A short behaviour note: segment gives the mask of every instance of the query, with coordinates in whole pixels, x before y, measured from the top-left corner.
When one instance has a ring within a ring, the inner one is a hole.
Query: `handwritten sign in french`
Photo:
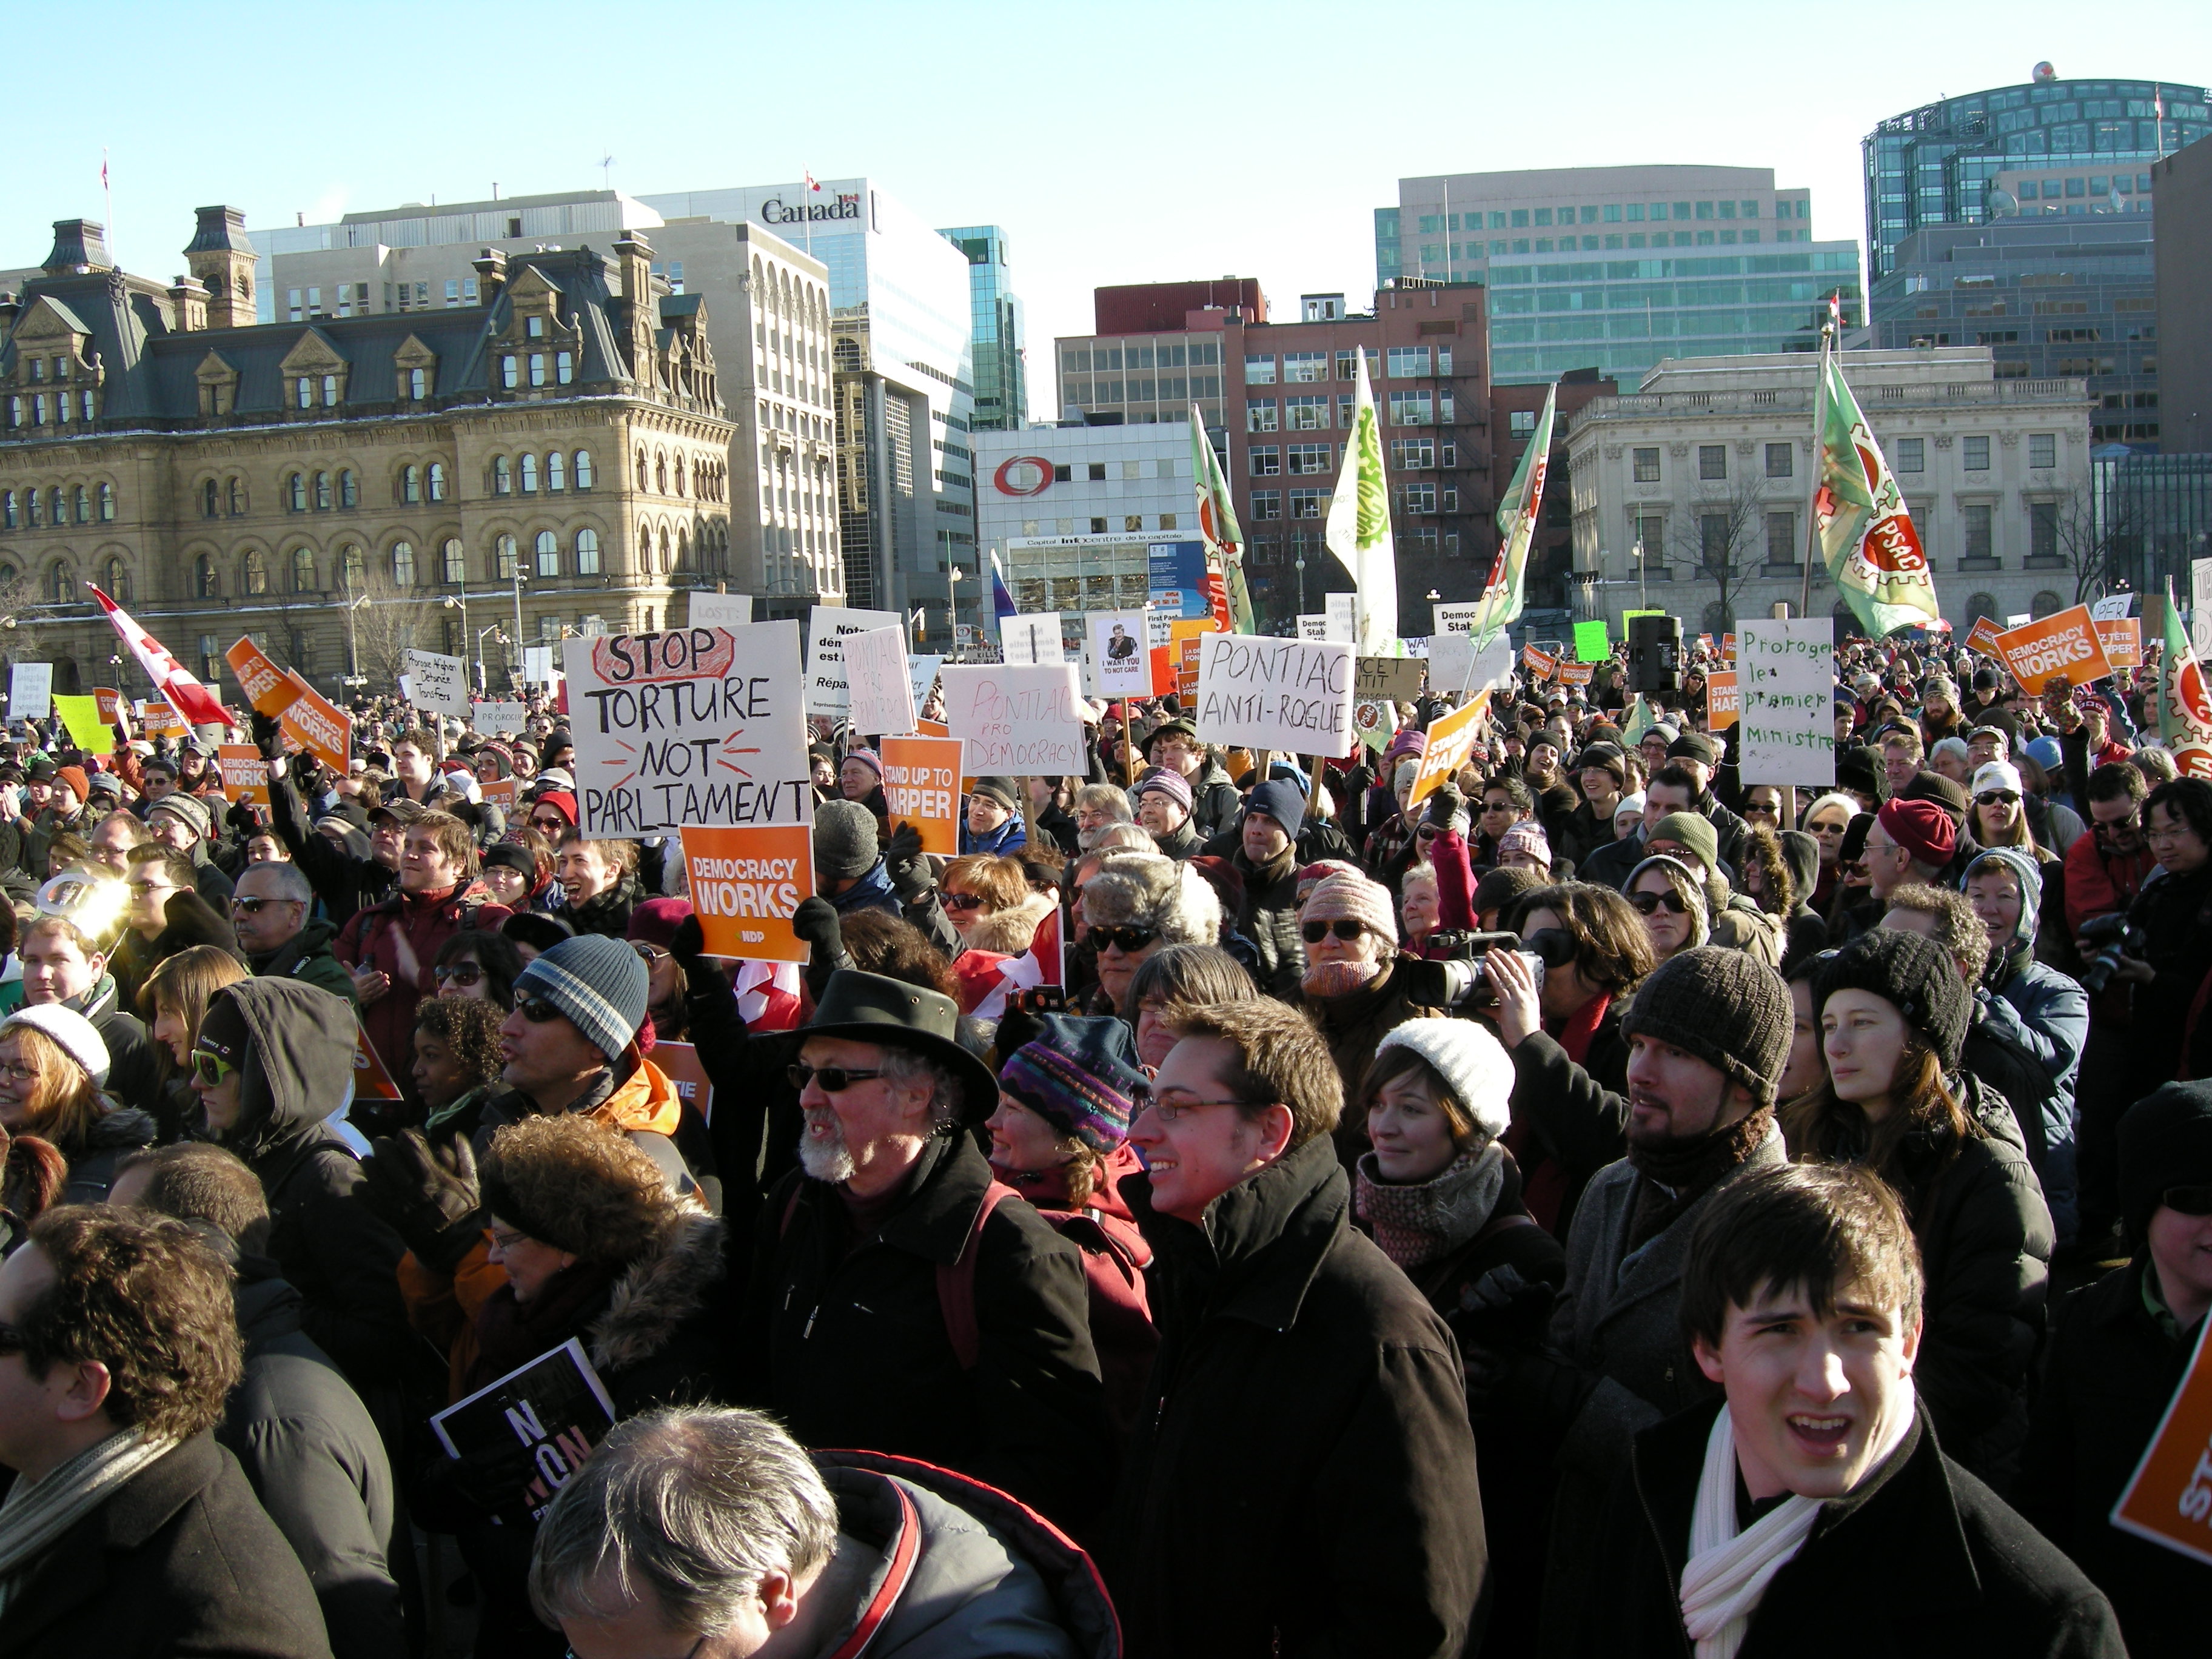
[[[1354,648],[1348,643],[1285,640],[1218,633],[1203,637],[1197,684],[1197,731],[1203,742],[1340,757],[1351,754],[1355,741],[1352,721],[1355,674]]]
[[[816,605],[809,613],[809,654],[805,687],[805,713],[843,717],[849,710],[849,695],[843,659],[844,641],[852,635],[887,628],[903,628],[903,617],[896,612]]]
[[[1830,618],[1742,623],[1736,641],[1735,671],[1741,709],[1738,739],[1739,775],[1744,784],[1832,787],[1835,781],[1832,702],[1835,653]]]
[[[940,672],[949,732],[961,745],[961,771],[967,776],[1076,775],[1087,770],[1075,664],[1036,665],[946,665]]]

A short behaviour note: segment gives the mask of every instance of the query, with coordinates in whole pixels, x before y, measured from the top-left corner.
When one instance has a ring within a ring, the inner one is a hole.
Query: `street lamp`
[[[522,590],[527,578],[524,571],[520,553],[518,549],[510,570],[513,584],[514,613],[514,651],[517,653],[514,659],[519,680],[524,636],[522,620]]]
[[[959,661],[960,635],[957,617],[956,585],[964,579],[964,571],[955,562],[948,558],[948,592],[947,595],[948,623],[955,648],[953,655],[956,662]]]
[[[468,641],[470,636],[470,625],[468,617],[465,580],[459,595],[447,595],[442,600],[444,606],[449,609],[459,608],[462,628],[463,655],[465,667]]]
[[[350,599],[345,606],[348,632],[349,672],[345,680],[346,685],[357,686],[365,684],[365,680],[359,672],[356,625],[354,613],[362,606],[369,603],[370,595],[364,593]]]
[[[1638,572],[1639,599],[1639,609],[1649,609],[1646,586],[1645,548],[1639,535],[1634,544],[1633,552]]]

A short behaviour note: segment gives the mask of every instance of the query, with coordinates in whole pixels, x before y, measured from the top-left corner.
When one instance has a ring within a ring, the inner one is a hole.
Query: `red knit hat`
[[[1916,862],[1932,866],[1947,866],[1956,850],[1958,831],[1948,814],[1933,800],[1892,799],[1881,808],[1876,819],[1887,835]]]

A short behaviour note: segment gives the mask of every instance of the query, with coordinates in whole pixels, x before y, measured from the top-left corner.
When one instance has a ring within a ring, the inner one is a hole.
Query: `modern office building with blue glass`
[[[1022,301],[1012,293],[1008,275],[1007,239],[1002,228],[988,225],[942,229],[940,234],[961,250],[969,261],[975,365],[974,427],[975,430],[1018,430],[1026,424],[1025,320]]]

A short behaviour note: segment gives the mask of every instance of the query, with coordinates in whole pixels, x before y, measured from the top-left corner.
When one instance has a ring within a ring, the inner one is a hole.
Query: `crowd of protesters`
[[[1214,746],[1175,698],[1091,708],[1085,776],[964,780],[956,857],[890,811],[875,734],[814,724],[813,890],[791,920],[811,960],[787,974],[708,956],[675,841],[586,835],[562,716],[533,700],[520,733],[358,704],[349,771],[319,765],[258,716],[227,735],[267,759],[264,796],[231,799],[203,737],[76,750],[49,721],[0,750],[0,1652],[420,1656],[466,1613],[481,1656],[1407,1655],[2197,1653],[2212,1568],[2110,1519],[2186,1372],[2212,1294],[2212,782],[2175,775],[2146,673],[2029,697],[1985,660],[1948,645],[1848,641],[1836,654],[1833,788],[1745,784],[1696,650],[1677,690],[1632,696],[1616,663],[1579,688],[1524,679],[1496,694],[1464,765],[1423,773],[1441,696],[1399,705],[1393,732],[1343,762]],[[519,1443],[448,1452],[428,1419],[573,1340],[601,1385],[616,1426],[557,1480]],[[711,1089],[710,1112],[654,1056],[677,1042]]]

